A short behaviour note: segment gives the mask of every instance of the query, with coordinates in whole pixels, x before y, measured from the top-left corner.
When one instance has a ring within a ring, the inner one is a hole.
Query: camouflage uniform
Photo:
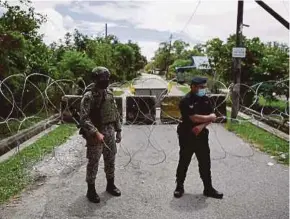
[[[88,191],[87,196],[90,201],[98,203],[99,199],[94,187],[96,176],[98,171],[99,161],[102,154],[104,159],[106,177],[108,182],[107,187],[107,191],[113,195],[118,196],[122,194],[114,184],[115,160],[115,156],[117,152],[116,143],[115,132],[117,132],[117,138],[121,139],[121,128],[120,117],[114,97],[113,92],[107,88],[109,81],[108,77],[103,80],[101,76],[97,76],[103,73],[110,75],[109,71],[103,67],[98,67],[93,70],[95,83],[90,86],[90,91],[86,91],[81,101],[80,114],[80,132],[86,140],[87,154],[88,161],[86,175],[86,181],[88,185]],[[100,133],[104,135],[104,142],[97,141],[97,133]],[[97,84],[105,81],[107,85],[102,88]]]
[[[87,156],[88,160],[86,180],[89,183],[94,183],[97,175],[99,161],[102,153],[103,154],[105,167],[105,171],[107,179],[111,179],[114,178],[115,162],[115,156],[117,152],[116,144],[115,139],[115,131],[121,131],[121,126],[120,119],[117,108],[114,98],[113,93],[108,89],[104,91],[97,91],[94,89],[86,93],[85,94],[81,102],[81,126],[85,133],[86,137]],[[101,132],[104,136],[104,143],[98,142],[96,138],[96,133],[97,131]],[[101,119],[97,118],[98,113]]]

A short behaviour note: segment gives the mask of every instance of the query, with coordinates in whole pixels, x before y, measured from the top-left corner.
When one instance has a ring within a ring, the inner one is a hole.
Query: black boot
[[[221,193],[216,190],[211,186],[212,187],[205,188],[203,193],[205,196],[214,198],[218,199],[222,199],[223,197],[223,193]]]
[[[176,189],[175,189],[174,193],[174,197],[178,198],[182,197],[182,196],[184,193],[184,187],[183,183],[177,183]]]
[[[214,198],[218,199],[222,199],[223,198],[223,194],[214,189],[212,185],[212,180],[210,172],[209,174],[202,177],[201,176],[204,185],[204,189],[203,194],[205,196]]]
[[[100,202],[100,198],[96,192],[95,188],[95,184],[89,184],[88,182],[87,186],[88,184],[88,188],[86,196],[89,200],[89,201],[94,203],[98,203]]]
[[[110,179],[107,179],[107,184],[106,191],[112,195],[115,196],[121,196],[121,191],[115,186],[114,182],[114,178]]]

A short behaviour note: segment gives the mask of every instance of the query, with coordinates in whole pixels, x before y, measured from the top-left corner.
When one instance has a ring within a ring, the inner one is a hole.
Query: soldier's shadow
[[[85,195],[85,194],[77,198],[74,203],[72,203],[69,207],[69,215],[73,217],[79,217],[81,218],[86,217],[90,217],[94,216],[99,212],[97,211],[107,205],[107,202],[112,198],[117,198],[113,196],[104,191],[105,192],[99,193],[99,195],[101,200],[100,203],[93,203],[89,201]]]
[[[201,194],[190,194],[186,193],[180,198],[175,198],[174,196],[170,203],[170,207],[175,210],[181,212],[188,211],[186,212],[193,211],[197,211],[205,208],[209,205],[205,202],[207,198]]]

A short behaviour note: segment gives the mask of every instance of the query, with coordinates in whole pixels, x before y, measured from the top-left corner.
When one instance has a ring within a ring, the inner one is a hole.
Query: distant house
[[[206,56],[192,56],[192,64],[189,66],[176,67],[176,72],[177,80],[179,83],[183,83],[186,81],[186,77],[184,74],[185,71],[192,69],[196,69],[204,71],[210,71],[211,69],[210,63],[209,62],[209,58]]]
[[[189,66],[176,67],[176,70],[183,70],[192,69],[207,70],[211,70],[211,67],[209,62],[209,58],[206,56],[194,56],[190,57],[192,58],[192,64]]]
[[[209,70],[211,69],[208,57],[206,56],[192,56],[192,66],[197,69],[204,70]]]

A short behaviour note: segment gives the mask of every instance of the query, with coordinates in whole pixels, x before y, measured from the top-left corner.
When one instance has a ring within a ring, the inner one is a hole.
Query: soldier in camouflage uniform
[[[81,101],[80,118],[80,132],[86,140],[87,154],[88,161],[86,175],[86,181],[88,186],[87,197],[91,202],[99,203],[100,199],[95,189],[95,181],[98,169],[99,160],[102,154],[104,159],[106,177],[107,179],[107,186],[106,191],[115,196],[120,196],[121,194],[120,190],[115,186],[114,182],[115,160],[115,156],[117,152],[116,143],[121,142],[121,127],[120,118],[112,91],[108,89],[110,73],[108,69],[104,67],[97,67],[92,70],[93,78],[93,85],[90,91],[86,91]]]

